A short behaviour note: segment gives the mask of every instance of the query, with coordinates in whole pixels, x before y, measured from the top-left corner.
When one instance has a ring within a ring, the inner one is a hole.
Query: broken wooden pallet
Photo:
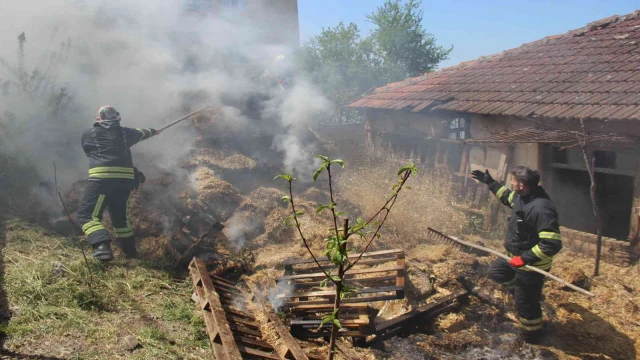
[[[376,326],[374,338],[367,342],[368,345],[380,341],[387,339],[400,333],[408,333],[412,327],[436,317],[441,314],[453,311],[459,308],[460,305],[467,302],[469,293],[465,290],[458,290],[440,299],[417,308],[407,313],[390,320],[381,323]]]
[[[363,253],[357,265],[345,273],[345,284],[358,288],[350,297],[344,299],[342,303],[360,303],[404,298],[405,274],[405,258],[404,251],[399,249]],[[316,304],[321,305],[332,304],[335,296],[335,291],[331,289],[323,291],[320,287],[322,281],[326,276],[320,270],[314,260],[291,260],[285,262],[285,274],[276,280],[281,287],[290,290],[277,295],[284,300],[283,307],[296,307],[300,305],[309,305]],[[320,263],[325,269],[335,271],[335,266],[325,259],[321,259]],[[361,254],[352,254],[348,257],[352,262]],[[332,283],[327,284],[330,288]]]
[[[301,360],[314,359],[305,354],[289,333],[282,333],[278,331],[280,338],[288,338],[278,349],[262,340],[260,325],[255,318],[245,307],[251,296],[231,282],[208,273],[205,264],[195,257],[189,265],[189,269],[197,297],[198,306],[202,311],[206,327],[214,354],[216,359],[232,360],[247,359],[292,359]],[[270,321],[281,321],[277,316],[270,317]],[[275,327],[281,329],[285,326],[281,324]]]
[[[207,215],[200,216],[194,215],[192,216],[177,216],[174,222],[171,237],[166,244],[166,253],[172,261],[174,266],[186,266],[192,259],[199,244],[206,238],[215,232],[219,232],[224,229],[224,225]]]

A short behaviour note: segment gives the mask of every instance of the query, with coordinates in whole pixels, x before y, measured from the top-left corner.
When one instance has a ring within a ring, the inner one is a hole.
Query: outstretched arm
[[[127,145],[130,147],[144,140],[151,138],[152,136],[159,135],[161,131],[151,128],[122,128],[126,139]]]
[[[474,180],[487,184],[490,190],[503,204],[512,208],[514,203],[515,192],[508,189],[503,185],[493,179],[488,170],[483,171],[476,170],[471,173]]]

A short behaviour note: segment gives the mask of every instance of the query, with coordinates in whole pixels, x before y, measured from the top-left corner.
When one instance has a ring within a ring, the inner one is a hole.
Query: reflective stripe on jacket
[[[118,126],[102,127],[97,121],[93,127],[82,134],[81,143],[86,156],[89,157],[89,179],[134,179],[134,170],[130,147],[156,134],[156,130],[150,128],[142,129],[135,129]]]
[[[512,211],[509,221],[506,241],[504,245],[510,256],[521,256],[526,264],[548,271],[552,267],[553,258],[562,248],[562,240],[559,227],[558,215],[555,206],[543,188],[538,186],[529,193],[519,195],[497,182],[488,185],[490,189],[503,204],[510,207]]]

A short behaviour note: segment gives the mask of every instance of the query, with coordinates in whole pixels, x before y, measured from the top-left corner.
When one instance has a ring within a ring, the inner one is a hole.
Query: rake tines
[[[463,250],[467,248],[472,250],[474,249],[482,253],[490,253],[508,262],[511,258],[502,253],[492,249],[456,238],[455,237],[446,235],[432,228],[428,227],[427,238],[444,242],[451,243],[455,245],[459,245]],[[528,270],[536,272],[544,276],[554,280],[568,287],[591,297],[595,296],[594,294],[587,291],[545,271],[529,265],[523,266]]]
[[[430,227],[428,227],[427,238],[433,240],[445,243],[453,247],[458,247],[462,250],[468,247],[464,244],[463,244],[458,240],[451,237],[441,232]]]
[[[446,235],[435,229],[429,227],[428,229],[427,227],[427,239],[433,240],[445,243],[452,246],[460,246],[462,245],[450,237]]]

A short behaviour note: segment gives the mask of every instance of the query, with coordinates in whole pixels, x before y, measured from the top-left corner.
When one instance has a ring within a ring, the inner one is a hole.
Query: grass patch
[[[190,280],[175,280],[165,263],[117,258],[111,263],[106,265],[89,258],[93,280],[92,289],[88,285],[88,272],[80,250],[67,238],[52,234],[43,229],[23,221],[13,220],[5,224],[3,257],[5,271],[3,285],[7,295],[12,317],[8,323],[0,325],[0,331],[7,335],[5,349],[25,355],[42,355],[80,359],[87,358],[110,359],[118,358],[145,359],[179,358],[196,359],[211,357],[203,320],[190,299],[192,290]],[[137,336],[142,346],[131,353],[123,349],[122,340],[127,335]]]

